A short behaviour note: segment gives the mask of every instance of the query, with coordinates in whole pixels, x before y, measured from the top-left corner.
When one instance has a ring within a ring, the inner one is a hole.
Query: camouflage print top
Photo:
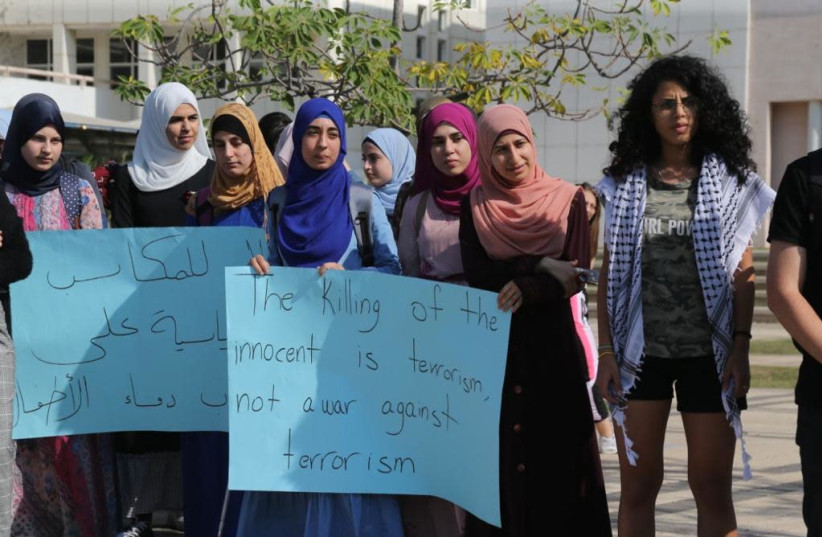
[[[695,258],[692,232],[693,228],[693,217],[697,196],[697,180],[687,181],[674,185],[664,184],[649,173],[647,198],[643,226],[642,273],[642,301],[646,356],[681,358],[713,355],[711,333]]]

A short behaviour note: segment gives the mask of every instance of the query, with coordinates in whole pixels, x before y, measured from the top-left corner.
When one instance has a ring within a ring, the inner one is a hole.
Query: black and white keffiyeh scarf
[[[710,327],[717,374],[720,380],[733,343],[733,276],[742,256],[764,215],[773,203],[775,192],[754,173],[749,173],[742,184],[727,169],[722,159],[715,155],[707,155],[703,161],[697,188],[697,202],[694,212],[693,238],[695,255]],[[644,357],[644,342],[642,307],[642,283],[641,265],[643,241],[643,225],[647,188],[647,170],[643,167],[635,170],[618,184],[610,177],[605,177],[597,187],[606,205],[605,240],[610,257],[607,285],[607,307],[611,326],[612,342],[620,369],[620,377],[624,395],[633,389]],[[749,456],[745,448],[739,411],[732,381],[723,395],[723,405],[728,419],[741,443],[745,480],[750,478]],[[614,419],[622,428],[629,463],[634,466],[638,457],[627,434],[624,413],[626,402],[624,396],[613,412]]]

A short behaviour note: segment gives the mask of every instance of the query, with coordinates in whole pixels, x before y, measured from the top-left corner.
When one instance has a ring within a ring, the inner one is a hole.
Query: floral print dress
[[[48,437],[18,441],[15,462],[12,536],[63,537],[96,537],[116,534],[117,508],[115,490],[114,456],[109,434]],[[74,227],[65,208],[59,188],[37,196],[26,195],[7,183],[2,187],[23,222],[24,231],[70,230]],[[102,210],[90,184],[82,178],[79,182],[79,228],[84,229],[98,229],[102,227]]]

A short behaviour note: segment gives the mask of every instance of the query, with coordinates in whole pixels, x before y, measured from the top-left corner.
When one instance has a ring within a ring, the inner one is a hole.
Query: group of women
[[[350,494],[227,492],[227,443],[225,433],[156,434],[88,435],[31,440],[0,447],[0,523],[17,535],[114,536],[119,514],[140,521],[154,510],[183,504],[188,535],[386,536],[417,535],[612,535],[586,380],[591,378],[570,298],[581,292],[594,253],[590,228],[600,201],[587,199],[581,189],[542,171],[527,115],[512,105],[490,106],[478,119],[462,104],[438,101],[419,120],[417,153],[398,130],[376,129],[362,143],[364,176],[371,185],[370,247],[362,245],[352,209],[362,190],[346,167],[346,126],[342,110],[324,98],[303,103],[272,154],[250,108],[232,102],[217,109],[206,136],[195,97],[179,83],[156,87],[147,100],[133,161],[117,173],[112,218],[113,226],[253,226],[266,230],[270,253],[249,262],[261,274],[277,266],[376,271],[467,285],[498,293],[497,307],[513,313],[499,423],[502,528],[494,527],[437,498]],[[736,530],[730,483],[734,446],[748,383],[747,355],[752,306],[750,238],[774,195],[754,173],[744,117],[719,77],[702,60],[680,55],[655,61],[632,82],[630,97],[617,115],[619,130],[599,191],[605,212],[605,248],[599,290],[599,391],[615,406],[622,486],[618,525],[621,535],[651,535],[654,527],[654,502],[662,480],[662,447],[674,382],[688,440],[690,484],[697,502],[700,535],[733,535]],[[7,196],[0,205],[0,285],[26,276],[32,263],[22,230],[101,228],[101,209],[89,183],[62,171],[59,160],[65,128],[56,103],[46,95],[29,95],[14,110],[0,173]],[[7,333],[0,323],[0,399],[9,412],[13,358]],[[170,483],[179,471],[184,502]],[[120,479],[115,483],[113,445],[117,445]],[[181,443],[182,467],[173,459]]]

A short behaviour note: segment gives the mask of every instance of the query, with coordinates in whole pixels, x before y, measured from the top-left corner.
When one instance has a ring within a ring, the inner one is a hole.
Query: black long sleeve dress
[[[513,279],[522,292],[524,302],[512,318],[500,421],[500,476],[502,529],[495,528],[469,515],[465,536],[608,536],[612,535],[600,461],[586,387],[587,373],[584,352],[576,334],[570,304],[559,281],[550,275],[536,272],[539,257],[523,256],[506,260],[494,260],[487,255],[478,237],[468,199],[463,201],[460,225],[460,245],[466,277],[470,286],[496,292]],[[583,195],[580,191],[572,202],[562,260],[579,260],[579,266],[588,266],[590,253],[588,226]]]

